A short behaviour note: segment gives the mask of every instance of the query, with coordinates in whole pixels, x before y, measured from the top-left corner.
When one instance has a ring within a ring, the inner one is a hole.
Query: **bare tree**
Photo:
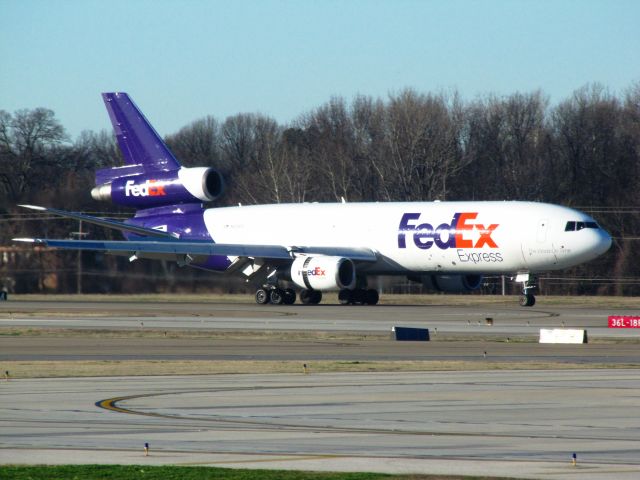
[[[222,127],[222,139],[221,144],[223,160],[229,169],[229,181],[232,199],[248,203],[279,202],[283,201],[282,193],[281,174],[287,167],[280,154],[280,141],[281,129],[273,119],[257,114],[241,114],[227,118]]]
[[[220,169],[224,169],[227,166],[221,165],[220,142],[220,127],[218,122],[213,116],[209,116],[195,121],[179,130],[176,134],[170,135],[166,137],[166,143],[185,166],[214,166]]]
[[[561,103],[553,112],[552,126],[556,144],[554,151],[556,179],[566,200],[576,205],[582,206],[594,204],[605,205],[609,203],[614,195],[627,185],[630,178],[627,174],[629,167],[636,168],[621,154],[623,146],[620,141],[620,124],[621,118],[619,101],[599,85],[589,85],[575,92],[571,99]]]
[[[447,198],[447,178],[456,173],[463,167],[465,162],[460,146],[462,123],[460,117],[460,106],[456,98],[451,104],[446,96],[422,95],[412,90],[405,90],[399,94],[391,97],[387,109],[387,132],[388,158],[385,178],[392,183],[394,196],[397,200],[425,200]]]
[[[549,100],[538,91],[530,94],[517,93],[505,98],[499,98],[492,96],[474,103],[468,108],[466,122],[464,146],[466,156],[470,165],[468,178],[472,181],[473,189],[470,193],[472,198],[487,199],[524,199],[539,200],[543,198],[549,171],[547,151],[547,137],[546,114]]]
[[[17,202],[25,193],[31,185],[43,182],[42,167],[56,167],[56,157],[51,153],[67,139],[64,129],[55,117],[54,111],[43,108],[38,108],[33,110],[20,110],[15,112],[13,116],[4,111],[0,111],[0,183],[4,192],[11,202]]]

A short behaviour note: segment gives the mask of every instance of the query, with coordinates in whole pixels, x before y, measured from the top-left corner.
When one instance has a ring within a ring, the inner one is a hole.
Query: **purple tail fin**
[[[222,194],[224,187],[223,177],[216,170],[210,167],[183,168],[135,104],[126,93],[103,93],[103,98],[114,129],[118,144],[125,160],[124,166],[96,170],[96,186],[91,193],[93,198],[100,201],[109,200],[116,204],[143,209],[190,203],[199,204],[204,201],[213,201]]]
[[[178,170],[181,166],[155,130],[135,104],[126,93],[102,93],[103,99],[113,126],[119,147],[127,165],[118,170],[106,169],[96,172],[96,184],[108,183],[115,176],[133,175],[143,173]]]

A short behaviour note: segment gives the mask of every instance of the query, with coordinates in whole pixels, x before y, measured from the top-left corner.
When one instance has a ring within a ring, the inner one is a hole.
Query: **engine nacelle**
[[[478,289],[481,285],[483,279],[482,275],[422,275],[417,280],[421,282],[428,289],[441,292],[452,293],[459,293],[471,291]],[[416,280],[415,278],[411,277],[410,280]]]
[[[91,193],[94,200],[110,200],[116,204],[138,208],[148,208],[183,203],[191,203],[207,201],[213,201],[221,195],[224,189],[224,182],[221,174],[212,168],[204,167],[187,168],[183,167],[178,170],[162,171],[151,174],[147,173],[113,178],[112,182],[95,187]]]
[[[300,256],[295,259],[291,267],[291,280],[298,286],[302,288],[316,290],[331,290],[354,289],[356,280],[356,270],[353,261],[347,258],[331,256]]]

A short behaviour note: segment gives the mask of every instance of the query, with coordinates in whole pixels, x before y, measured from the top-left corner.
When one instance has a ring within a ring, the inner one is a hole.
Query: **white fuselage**
[[[204,213],[205,225],[216,243],[238,243],[250,245],[281,245],[295,247],[321,247],[366,248],[375,251],[380,258],[377,262],[359,267],[359,271],[369,274],[396,274],[410,272],[486,273],[539,272],[566,268],[594,259],[609,248],[612,238],[587,215],[574,209],[555,205],[529,202],[490,202],[341,203],[331,204],[316,203],[245,206],[207,209]],[[568,222],[578,222],[584,227],[579,230],[566,231]]]

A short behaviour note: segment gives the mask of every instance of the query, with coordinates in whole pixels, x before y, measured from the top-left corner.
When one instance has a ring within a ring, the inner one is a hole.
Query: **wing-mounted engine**
[[[326,291],[326,290],[354,289],[356,281],[356,270],[353,261],[347,258],[331,256],[299,256],[294,261],[291,266],[290,276],[292,281],[298,286],[305,289]]]
[[[109,182],[97,185],[90,193],[95,200],[109,200],[116,204],[141,209],[184,203],[197,203],[216,200],[224,192],[224,181],[222,175],[213,168],[203,167],[187,168],[183,167],[176,170],[149,172],[142,172],[135,174],[123,167],[122,172],[125,176],[117,176],[119,168],[109,169],[110,176],[101,171],[101,177],[97,174],[96,181],[100,178]]]
[[[482,275],[441,275],[434,274],[430,275],[422,275],[418,277],[409,277],[410,280],[417,281],[423,284],[423,286],[430,290],[448,293],[461,293],[476,290],[481,286],[483,278]]]

